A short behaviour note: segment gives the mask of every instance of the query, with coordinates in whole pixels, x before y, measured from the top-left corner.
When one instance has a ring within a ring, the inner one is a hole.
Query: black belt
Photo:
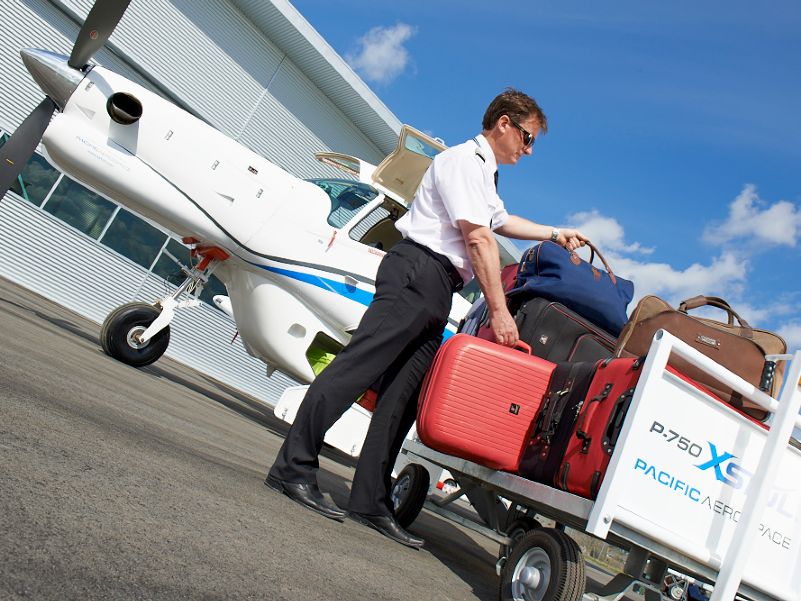
[[[409,238],[405,238],[401,242],[410,244],[420,249],[437,261],[442,264],[450,280],[453,293],[463,289],[464,283],[462,278],[458,271],[447,257],[430,249],[426,246],[419,243]]]

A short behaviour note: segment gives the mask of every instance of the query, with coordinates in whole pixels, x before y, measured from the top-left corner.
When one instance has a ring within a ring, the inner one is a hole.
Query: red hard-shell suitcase
[[[645,357],[608,359],[600,363],[591,382],[557,475],[555,484],[559,488],[590,499],[596,498],[598,492],[615,447],[640,376]],[[703,386],[668,365],[667,370],[720,402],[725,403]],[[752,417],[727,404],[730,409],[763,428],[767,427]]]
[[[417,432],[423,443],[436,450],[463,458],[496,469],[515,472],[530,434],[534,419],[548,386],[555,364],[520,351],[464,334],[456,334],[441,346],[426,377],[421,393],[417,419]]]

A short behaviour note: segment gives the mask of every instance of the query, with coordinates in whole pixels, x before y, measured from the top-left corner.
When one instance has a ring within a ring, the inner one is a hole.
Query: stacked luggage
[[[505,269],[502,278],[521,341],[521,350],[495,345],[483,300],[476,301],[457,334],[442,346],[427,377],[420,398],[417,427],[420,438],[428,447],[592,499],[596,498],[633,397],[653,332],[663,327],[774,396],[783,376],[764,355],[786,353],[785,342],[773,333],[752,329],[724,300],[714,297],[694,297],[675,309],[646,296],[623,324],[618,315],[632,297],[633,290],[618,295],[622,306],[612,307],[608,319],[582,307],[582,292],[565,299],[555,298],[543,282],[531,284],[526,275],[534,271],[544,272],[542,254],[534,247],[526,253],[520,265]],[[671,356],[667,370],[756,423],[766,418],[764,412],[748,406],[722,384],[705,380],[678,359]],[[562,249],[571,264],[587,271],[592,281],[621,286],[605,262],[603,272]],[[728,323],[688,316],[689,310],[706,305],[719,307],[728,313]],[[530,263],[540,261],[535,270]]]

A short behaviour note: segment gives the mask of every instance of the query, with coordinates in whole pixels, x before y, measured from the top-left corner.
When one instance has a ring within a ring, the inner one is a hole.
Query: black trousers
[[[316,483],[316,473],[319,467],[318,458],[326,432],[365,390],[381,378],[376,406],[358,462],[351,490],[349,510],[368,515],[391,515],[389,495],[393,465],[404,439],[416,417],[417,399],[422,381],[441,342],[452,300],[452,284],[445,267],[423,249],[405,241],[394,246],[380,264],[376,281],[376,294],[349,343],[310,386],[289,432],[270,470],[270,475],[283,481]]]

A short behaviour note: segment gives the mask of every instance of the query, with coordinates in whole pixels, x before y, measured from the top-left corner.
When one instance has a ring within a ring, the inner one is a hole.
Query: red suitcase
[[[534,418],[546,392],[555,364],[523,352],[464,334],[456,334],[443,344],[439,350],[423,384],[417,418],[417,432],[423,443],[436,450],[463,458],[496,469],[515,472],[532,429]]]
[[[555,480],[556,487],[587,498],[595,499],[614,450],[646,357],[607,359],[599,364],[591,383]],[[667,370],[714,398],[718,398],[703,386],[668,365]],[[731,409],[763,428],[764,424],[729,405]]]
[[[603,361],[598,367],[590,385],[556,478],[557,487],[587,498],[594,499],[599,489],[639,378],[644,358],[621,358]]]

